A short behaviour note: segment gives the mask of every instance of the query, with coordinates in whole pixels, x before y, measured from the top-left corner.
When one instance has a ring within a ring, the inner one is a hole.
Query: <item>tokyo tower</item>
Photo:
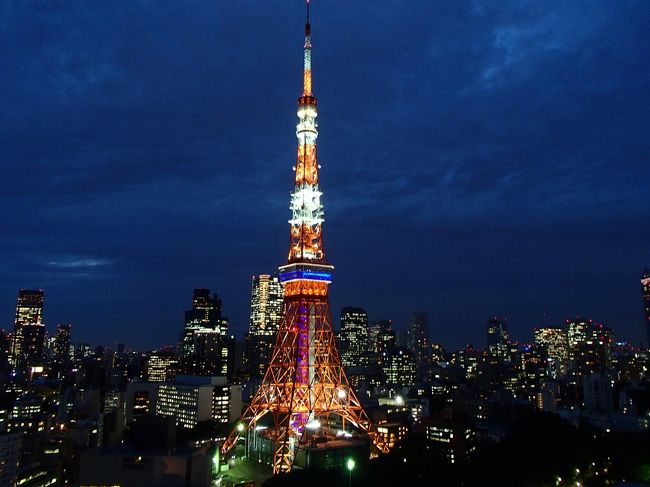
[[[307,20],[305,28],[303,91],[298,100],[296,133],[298,141],[297,159],[295,167],[295,186],[291,196],[290,243],[287,263],[279,268],[284,290],[283,312],[272,357],[261,384],[235,430],[228,437],[220,451],[224,455],[235,446],[240,435],[255,428],[263,416],[270,415],[272,419],[267,427],[260,433],[274,444],[273,469],[274,474],[291,471],[298,448],[307,444],[310,431],[321,426],[325,429],[331,415],[339,415],[344,425],[348,423],[367,434],[379,451],[387,452],[388,448],[363,409],[343,370],[333,331],[328,295],[333,266],[328,263],[324,252],[322,231],[323,209],[318,181],[319,167],[317,160],[317,101],[312,92],[311,33],[309,18],[310,1],[307,0]]]

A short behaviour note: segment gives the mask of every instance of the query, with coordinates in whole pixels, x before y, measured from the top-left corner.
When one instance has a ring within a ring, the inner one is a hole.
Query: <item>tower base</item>
[[[340,434],[336,436],[330,434],[314,433],[309,439],[307,444],[298,446],[292,467],[304,469],[314,468],[321,469],[344,469],[348,460],[352,458],[357,466],[365,465],[369,460],[370,456],[371,442],[367,435],[344,436]],[[250,430],[246,438],[247,446],[247,456],[249,461],[273,466],[275,453],[279,446],[277,440],[265,434],[265,430]]]

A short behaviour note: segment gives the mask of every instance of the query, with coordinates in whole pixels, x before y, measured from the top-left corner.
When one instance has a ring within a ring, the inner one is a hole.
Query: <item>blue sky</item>
[[[372,319],[390,318],[401,327],[412,309],[431,313],[431,337],[449,346],[484,343],[484,323],[491,314],[507,315],[513,336],[528,340],[533,325],[556,324],[578,313],[614,328],[621,340],[644,341],[639,276],[650,263],[650,3],[643,1],[374,1],[313,0],[314,90],[319,100],[321,187],[324,192],[326,250],[337,271],[330,295],[335,322],[343,305],[364,306]],[[286,260],[290,193],[295,150],[295,103],[300,91],[303,9],[302,1],[250,2],[203,1],[55,2],[5,2],[0,5],[0,99],[3,109],[0,136],[0,320],[11,329],[17,288],[45,288],[47,326],[70,321],[75,341],[110,344],[118,340],[141,349],[175,342],[194,287],[209,287],[223,298],[224,310],[238,335],[247,327],[251,274],[272,271]]]

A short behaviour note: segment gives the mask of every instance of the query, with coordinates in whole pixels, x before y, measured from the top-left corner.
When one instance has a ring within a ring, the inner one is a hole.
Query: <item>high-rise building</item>
[[[575,376],[584,376],[597,373],[604,373],[611,367],[612,361],[612,349],[614,342],[614,335],[611,329],[601,324],[591,323],[586,332],[586,337],[578,342],[573,349],[573,371]]]
[[[416,382],[417,377],[416,370],[416,363],[415,354],[409,350],[401,348],[397,348],[390,352],[385,354],[382,360],[382,368],[386,378],[386,383],[393,386],[404,387],[413,386]]]
[[[175,383],[161,383],[158,388],[158,398],[156,406],[156,414],[175,417],[178,426],[188,429],[195,428],[200,422],[214,420],[220,423],[226,423],[234,421],[241,412],[241,385],[227,385],[225,377],[187,376],[177,376]]]
[[[566,329],[568,348],[569,360],[575,360],[577,348],[586,342],[589,334],[589,331],[593,324],[593,320],[586,320],[578,316],[566,320]]]
[[[396,331],[392,329],[392,322],[389,320],[374,320],[369,328],[368,355],[368,366],[373,367],[381,367],[385,358],[397,347],[396,338]]]
[[[174,351],[168,348],[166,348],[150,353],[146,361],[145,368],[146,380],[153,382],[168,382],[173,380],[178,368],[178,358]]]
[[[647,337],[648,348],[650,348],[650,269],[644,269],[641,279],[641,283],[643,302],[644,314]]]
[[[419,378],[423,378],[426,372],[424,370],[430,363],[431,356],[429,342],[429,317],[428,313],[420,312],[412,312],[409,316],[408,323],[406,348],[412,351],[414,355]]]
[[[479,362],[479,351],[475,349],[470,345],[468,345],[463,349],[461,349],[452,354],[451,359],[452,365],[459,367],[464,371],[466,378],[476,378],[478,374]]]
[[[548,362],[549,369],[553,377],[560,376],[566,372],[568,357],[568,345],[566,333],[564,329],[557,327],[542,327],[534,330],[535,343],[541,346],[545,349]]]
[[[494,356],[503,360],[506,360],[508,356],[508,340],[509,336],[507,326],[507,321],[503,318],[495,316],[489,319],[486,326],[487,338],[487,347],[489,352]]]
[[[44,294],[43,290],[29,290],[21,289],[18,295],[14,325],[14,330],[12,342],[12,359],[16,368],[26,372],[29,368],[42,365],[43,357],[45,327],[42,320],[43,314]]]
[[[385,342],[391,342],[393,347],[396,346],[395,340],[396,340],[395,332],[392,328],[392,324],[391,320],[382,319],[373,321],[369,328],[369,351],[373,353],[380,354],[386,350]]]
[[[3,432],[0,435],[0,486],[5,487],[15,486],[17,482],[18,471],[21,455],[21,448],[24,434],[21,432],[16,432],[7,434]]]
[[[11,355],[12,343],[11,334],[4,330],[0,330],[0,374],[4,374],[5,372],[9,371],[11,367],[9,359]]]
[[[217,374],[226,376],[233,372],[228,369],[229,362],[229,349],[228,320],[222,316],[222,303],[216,294],[212,298],[209,289],[198,288],[194,290],[192,309],[185,312],[185,324],[181,339],[181,368],[184,374],[212,376]]]
[[[367,313],[361,308],[349,307],[344,307],[341,312],[340,344],[341,352],[341,359],[344,366],[358,367],[367,365],[368,353],[367,355],[369,333]]]
[[[443,345],[439,343],[431,343],[431,359],[433,363],[437,363],[445,361],[446,355]]]
[[[584,319],[577,317],[566,320],[567,338],[569,348],[572,348],[587,340],[591,326],[593,325],[593,319],[586,320]]]
[[[466,422],[459,420],[447,418],[431,418],[426,426],[426,437],[433,447],[437,449],[441,456],[448,462],[452,464],[465,463],[471,458],[476,449],[476,435],[474,429]]]
[[[54,365],[57,369],[61,370],[70,365],[72,361],[71,350],[71,324],[59,324],[54,338],[54,343],[52,360]]]
[[[276,336],[280,319],[282,314],[282,309],[283,289],[278,276],[271,276],[267,274],[252,277],[251,296],[251,304],[249,332],[255,336]]]
[[[261,377],[268,366],[275,341],[282,312],[283,289],[278,277],[265,274],[252,277],[251,296],[251,305],[249,329],[246,338],[247,347],[246,354],[248,372],[255,378]]]

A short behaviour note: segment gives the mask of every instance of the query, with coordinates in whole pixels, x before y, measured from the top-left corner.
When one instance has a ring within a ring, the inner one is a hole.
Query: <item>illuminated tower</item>
[[[642,292],[643,300],[644,314],[647,336],[648,344],[648,348],[650,348],[650,269],[645,269],[642,276],[641,281]]]
[[[323,210],[318,182],[317,139],[317,102],[312,92],[311,43],[309,16],[309,0],[307,0],[307,21],[305,28],[303,92],[298,101],[297,113],[299,120],[296,131],[298,142],[297,160],[295,168],[295,185],[291,198],[290,240],[287,264],[280,267],[280,279],[284,286],[283,310],[271,360],[262,382],[238,426],[227,439],[220,451],[224,454],[234,447],[240,434],[255,429],[259,421],[268,414],[272,421],[259,434],[272,442],[274,450],[273,469],[275,473],[291,471],[298,448],[309,444],[311,431],[323,425],[320,435],[328,435],[327,425],[332,414],[340,416],[344,425],[349,424],[366,432],[381,451],[388,450],[363,409],[344,372],[333,332],[328,293],[333,267],[326,261],[322,236]]]

